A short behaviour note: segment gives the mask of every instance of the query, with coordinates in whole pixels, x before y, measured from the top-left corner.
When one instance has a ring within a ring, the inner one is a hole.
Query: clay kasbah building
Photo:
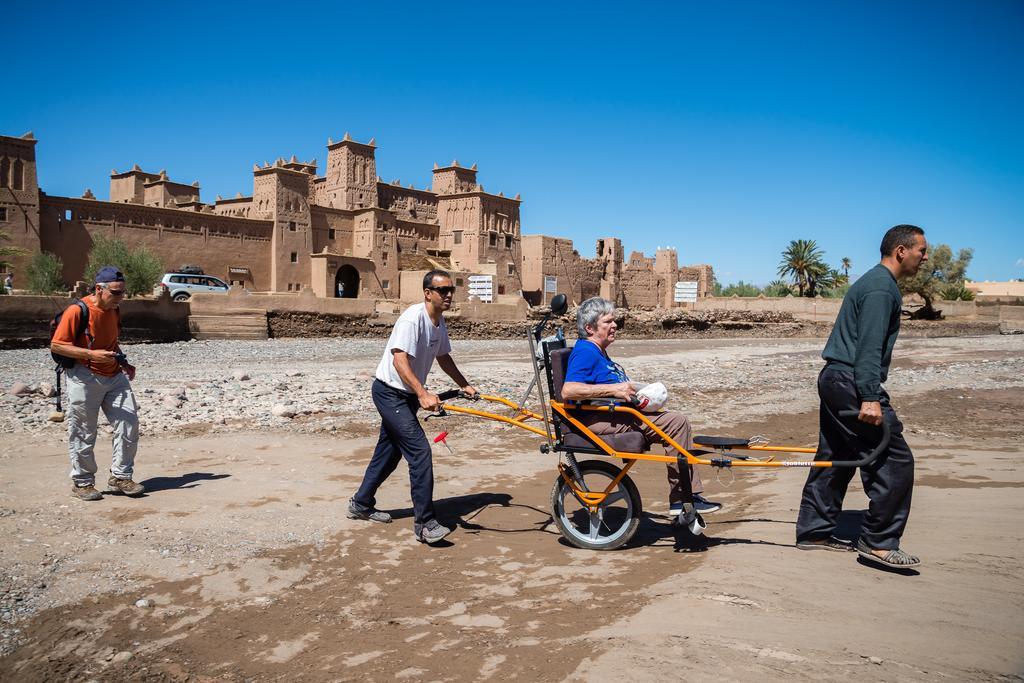
[[[708,294],[713,279],[710,265],[680,267],[675,249],[658,249],[653,259],[635,251],[626,261],[621,240],[615,236],[597,240],[595,258],[582,258],[568,238],[521,234],[520,197],[488,193],[478,181],[476,165],[435,165],[430,189],[383,181],[377,174],[375,141],[357,142],[346,133],[340,141],[328,140],[326,166],[320,176],[317,161],[281,160],[252,166],[252,195],[203,202],[199,184],[173,181],[165,171],[152,172],[138,167],[110,173],[109,200],[97,199],[89,189],[77,198],[48,195],[38,186],[34,137],[30,132],[20,137],[0,136],[0,228],[11,237],[11,246],[54,253],[62,259],[67,284],[82,278],[94,236],[116,237],[132,247],[145,246],[171,271],[184,263],[201,265],[205,272],[254,291],[285,293],[311,289],[317,297],[349,297],[404,301],[420,300],[422,274],[433,268],[449,269],[460,286],[458,300],[466,300],[470,283],[490,285],[492,302],[512,303],[522,297],[536,306],[560,292],[576,302],[598,294],[627,307],[672,306],[675,282],[697,282],[700,297]],[[12,271],[22,274],[28,257],[13,259]]]

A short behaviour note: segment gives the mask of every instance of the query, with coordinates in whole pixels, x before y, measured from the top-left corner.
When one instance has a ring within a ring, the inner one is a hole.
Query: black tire
[[[552,517],[562,536],[575,547],[593,550],[612,550],[622,546],[631,540],[639,526],[642,509],[641,497],[635,484],[628,475],[622,478],[617,488],[599,508],[597,515],[591,515],[585,506],[576,498],[563,478],[559,474],[551,493]],[[603,491],[622,469],[608,461],[589,460],[579,463],[580,471],[590,491]]]
[[[178,293],[173,296],[173,301],[178,302],[182,302],[190,300],[190,295],[185,293]]]

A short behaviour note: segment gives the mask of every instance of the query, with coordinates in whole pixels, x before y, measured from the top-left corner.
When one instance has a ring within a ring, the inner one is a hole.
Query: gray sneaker
[[[414,533],[417,539],[421,542],[432,544],[436,543],[440,541],[450,534],[452,530],[442,525],[435,520],[431,520],[424,524],[414,524]]]
[[[84,501],[97,501],[103,498],[102,494],[92,485],[82,486],[73,485],[71,494],[72,496]]]
[[[355,501],[350,499],[348,504],[347,517],[353,519],[372,521],[382,523],[392,523],[392,518],[389,513],[373,508],[364,508],[358,505]]]
[[[131,478],[125,479],[121,479],[111,476],[108,480],[107,485],[109,489],[122,493],[128,496],[138,496],[145,492],[144,485],[134,482]]]

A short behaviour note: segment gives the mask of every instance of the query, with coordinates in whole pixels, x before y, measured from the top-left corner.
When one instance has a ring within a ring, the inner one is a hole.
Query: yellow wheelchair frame
[[[695,436],[692,450],[683,447],[636,408],[618,401],[605,400],[590,402],[557,400],[551,365],[551,350],[565,348],[564,339],[540,340],[543,332],[552,315],[562,314],[567,309],[564,294],[552,299],[551,312],[528,334],[535,375],[519,404],[500,396],[486,394],[469,397],[456,390],[441,393],[442,404],[437,413],[426,418],[444,416],[453,413],[505,423],[528,431],[546,439],[540,451],[560,453],[559,473],[551,493],[552,516],[563,537],[575,547],[607,551],[627,544],[638,529],[642,507],[638,489],[627,474],[639,460],[679,464],[681,473],[684,465],[705,465],[717,468],[815,468],[864,466],[871,463],[889,444],[889,426],[883,422],[881,441],[870,453],[856,460],[776,460],[777,453],[816,455],[816,448],[793,446],[769,446],[761,439],[706,436]],[[601,411],[627,414],[645,425],[680,456],[645,452],[619,451],[591,430],[569,411]],[[685,485],[683,510],[674,522],[696,536],[702,533],[706,525],[693,506],[687,477],[684,473],[680,478]],[[500,405],[511,410],[507,415],[450,403],[457,396]],[[594,447],[567,447],[561,438],[564,427],[589,441]],[[621,468],[602,460],[576,461],[576,452],[608,456],[624,461]],[[539,395],[540,413],[525,408],[535,386]],[[541,374],[542,364],[545,372],[550,400],[545,400]],[[580,504],[579,515],[568,510],[566,503],[574,500]],[[856,417],[858,411],[840,411],[840,417]]]

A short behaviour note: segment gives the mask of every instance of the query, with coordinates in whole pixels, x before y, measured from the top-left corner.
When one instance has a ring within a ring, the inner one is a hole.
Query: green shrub
[[[33,294],[45,295],[68,291],[62,278],[63,264],[60,258],[49,252],[36,252],[27,266],[27,287]]]
[[[143,294],[149,294],[161,278],[164,271],[163,264],[154,254],[143,246],[131,251],[125,243],[114,238],[96,236],[93,241],[93,246],[89,253],[89,258],[84,277],[86,282],[93,282],[96,274],[102,266],[111,265],[118,267],[125,275],[128,296]]]
[[[780,280],[775,280],[767,284],[762,293],[767,297],[784,297],[791,296],[793,293],[790,285],[784,281]]]
[[[955,282],[941,289],[940,294],[941,298],[948,301],[954,301],[958,300],[965,301],[971,301],[975,299],[975,294],[972,290],[967,289],[964,282]]]

